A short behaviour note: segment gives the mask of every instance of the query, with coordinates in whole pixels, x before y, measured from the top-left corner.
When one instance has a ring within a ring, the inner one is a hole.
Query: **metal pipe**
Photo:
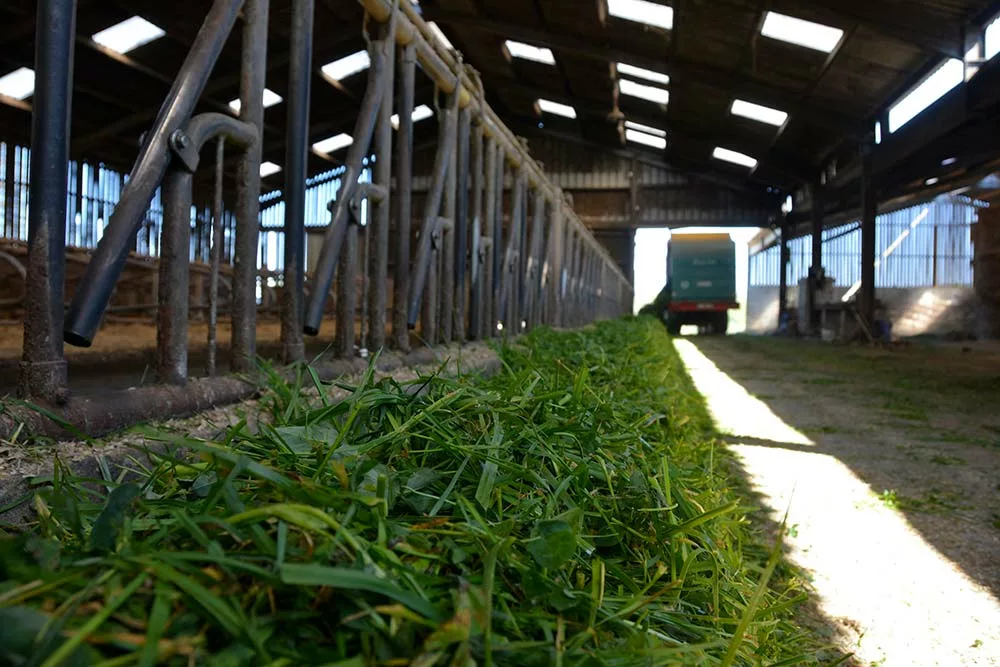
[[[517,310],[517,292],[519,287],[517,272],[517,256],[520,251],[520,241],[521,219],[523,212],[523,200],[527,183],[520,171],[514,174],[514,182],[511,202],[510,227],[506,246],[504,253],[500,305],[499,310],[504,327],[504,336],[510,335],[519,330],[519,323],[513,323],[519,314]]]
[[[415,94],[415,72],[416,66],[415,47],[411,44],[399,50],[398,104],[397,109],[399,120],[398,142],[396,160],[396,247],[394,280],[393,329],[396,348],[405,351],[409,350],[409,329],[406,305],[408,301],[410,288],[410,263],[412,196],[413,111]]]
[[[456,156],[457,166],[457,186],[454,243],[455,260],[454,265],[454,295],[453,340],[464,341],[466,336],[466,319],[465,315],[467,298],[466,277],[466,270],[468,259],[469,209],[470,132],[471,128],[471,109],[465,108],[460,112],[458,128],[458,140]]]
[[[231,144],[242,149],[250,148],[257,141],[258,129],[250,124],[227,115],[211,112],[197,115],[190,120],[186,127],[173,133],[170,144],[175,157],[179,161],[178,168],[183,167],[193,174],[200,166],[201,153],[205,144],[215,138],[222,136]]]
[[[429,227],[428,233],[431,238],[431,247],[427,261],[426,286],[424,290],[423,305],[420,313],[421,325],[421,336],[425,345],[433,345],[437,343],[438,335],[438,300],[439,262],[440,246],[442,233],[436,219]]]
[[[554,247],[552,264],[551,313],[546,323],[552,326],[562,326],[563,282],[563,268],[565,244],[565,224],[563,204],[557,201],[554,206],[553,215],[552,235],[554,239]]]
[[[249,372],[255,363],[256,345],[256,286],[259,226],[260,167],[263,141],[258,141],[242,152],[239,160],[235,210],[237,223],[236,243],[233,272],[231,346],[232,354],[231,369],[236,372]],[[259,138],[263,136],[264,107],[263,102],[266,68],[269,0],[245,0],[242,42],[243,74],[241,78],[241,98],[240,121],[257,128]]]
[[[261,387],[238,376],[192,379],[185,387],[158,385],[116,391],[98,398],[74,399],[56,410],[46,413],[28,408],[11,408],[7,414],[0,414],[0,439],[8,440],[14,437],[28,435],[61,438],[74,435],[63,428],[68,425],[91,436],[99,436],[140,422],[187,416],[219,406],[235,403],[256,396]],[[386,353],[380,357],[376,366],[378,372],[387,373],[406,367],[440,365],[441,359],[454,355],[454,348],[419,349],[408,354]],[[361,359],[348,359],[312,365],[318,377],[324,383],[340,377],[365,372],[369,362]],[[496,360],[488,358],[484,361],[463,362],[461,367],[495,368]],[[295,379],[295,369],[283,371],[283,376],[291,382]],[[49,414],[57,415],[58,421],[50,420]]]
[[[187,382],[188,370],[187,342],[188,332],[189,261],[191,233],[191,216],[193,175],[185,169],[173,167],[167,173],[163,183],[163,197],[164,209],[159,276],[157,323],[156,373],[159,381],[165,384],[183,385]]]
[[[824,186],[818,181],[811,184],[812,209],[811,214],[811,264],[809,272],[808,294],[809,328],[811,333],[818,334],[820,326],[820,311],[818,305],[818,298],[822,285],[823,262],[822,258],[825,199]]]
[[[497,170],[497,149],[495,140],[491,138],[486,139],[484,184],[485,188],[484,201],[485,236],[490,239],[490,246],[482,250],[483,278],[482,282],[483,304],[481,319],[482,323],[482,338],[492,338],[495,334],[496,321],[494,317],[494,283],[495,279],[494,268],[494,248],[498,243],[498,228],[496,224]]]
[[[483,231],[483,183],[484,177],[483,132],[482,125],[476,122],[471,147],[472,175],[471,185],[472,215],[472,243],[470,259],[470,276],[471,280],[470,293],[469,340],[478,340],[482,337],[483,301],[484,296],[483,283],[484,259],[481,255]]]
[[[411,279],[411,290],[409,296],[409,306],[407,323],[410,328],[414,327],[420,314],[420,305],[425,288],[433,250],[432,243],[433,233],[440,210],[442,197],[446,186],[447,174],[454,146],[451,140],[455,137],[456,113],[449,107],[440,112],[440,132],[433,170],[431,186],[425,204],[424,217],[414,269]]]
[[[530,255],[527,263],[526,296],[523,312],[529,327],[533,327],[538,324],[535,310],[541,301],[542,272],[544,261],[543,257],[546,201],[544,192],[537,189],[533,210],[532,232],[530,246]]]
[[[545,189],[550,200],[565,199],[562,190],[549,180],[539,164],[532,159],[527,150],[510,130],[500,120],[494,111],[472,92],[478,89],[463,66],[448,49],[435,38],[429,26],[420,16],[417,8],[406,2],[401,2],[396,33],[396,42],[403,45],[413,44],[422,69],[435,83],[441,92],[450,93],[459,90],[458,102],[461,108],[470,107],[474,113],[479,112],[483,118],[487,135],[494,137],[505,150],[511,166],[523,170],[531,187]],[[396,0],[359,0],[374,20],[381,22],[388,22]],[[595,250],[613,272],[622,273],[606,249],[600,247]]]
[[[284,171],[285,177],[284,193],[285,209],[284,229],[285,233],[283,289],[281,315],[282,358],[287,363],[304,359],[305,347],[302,333],[303,321],[305,230],[305,206],[309,129],[309,111],[311,91],[314,11],[314,0],[293,0],[291,8],[290,52],[287,103],[286,146]]]
[[[527,261],[528,247],[527,231],[528,227],[529,186],[522,172],[521,177],[522,183],[521,196],[517,219],[517,236],[515,248],[511,285],[512,293],[511,314],[513,329],[511,333],[516,335],[522,333],[524,329],[522,306],[524,300],[525,278],[525,270]]]
[[[16,167],[15,157],[16,153],[16,147],[8,141],[5,152],[5,172],[6,176],[4,184],[4,235],[9,238],[15,238],[15,213],[17,209],[15,205],[16,179],[15,171]],[[78,175],[82,173],[82,168],[78,170]]]
[[[356,280],[358,268],[357,256],[358,248],[358,225],[351,223],[346,231],[344,247],[340,257],[340,275],[336,286],[337,290],[335,332],[337,356],[344,359],[354,357],[356,326],[357,294],[357,284]]]
[[[58,405],[68,400],[67,371],[61,335],[64,313],[63,299],[65,274],[65,230],[73,69],[73,37],[75,33],[76,0],[40,0],[37,4],[35,61],[36,81],[32,111],[32,155],[29,191],[30,197],[23,353],[20,368],[18,389],[20,396]],[[8,170],[7,181],[14,175]],[[6,150],[14,150],[9,142]]]
[[[861,249],[861,288],[858,296],[859,312],[868,327],[874,327],[875,309],[875,281],[877,201],[875,178],[872,168],[873,144],[866,143],[861,146],[862,168],[861,184],[862,188]]]
[[[558,204],[552,209],[552,219],[550,223],[541,264],[538,291],[539,302],[534,315],[534,324],[551,324],[551,310],[553,299],[553,272],[555,261],[556,246],[559,236],[559,222]]]
[[[212,218],[212,240],[210,250],[210,272],[207,352],[207,372],[209,376],[214,376],[216,372],[217,349],[218,291],[222,246],[224,242],[223,219],[224,212],[223,203],[223,185],[225,138],[219,137],[216,143],[215,167]]]
[[[779,290],[778,313],[778,330],[780,331],[785,322],[785,315],[787,307],[787,278],[789,258],[789,239],[790,229],[787,221],[787,217],[782,216],[779,258]]]
[[[492,321],[490,327],[490,336],[497,336],[497,325],[504,319],[504,313],[501,307],[501,292],[505,268],[502,262],[504,247],[503,241],[504,221],[503,211],[506,164],[503,146],[496,144],[496,172],[494,173],[495,183],[494,187],[495,193],[494,203],[495,207],[494,218],[493,250],[492,259],[493,269],[492,300],[493,306]]]
[[[381,350],[385,346],[387,325],[389,236],[391,217],[391,197],[385,196],[374,203],[371,223],[367,232],[371,241],[368,270],[370,282],[370,299],[368,329],[369,339],[365,344],[373,351]],[[393,87],[395,71],[395,41],[386,39],[382,45],[386,50],[386,71],[384,97],[380,107],[375,139],[376,164],[374,181],[376,186],[384,188],[387,192],[391,189],[392,173],[392,135]]]
[[[169,138],[189,120],[211,72],[235,22],[244,0],[215,0],[200,29],[151,130],[147,133],[119,200],[75,294],[66,318],[64,340],[71,345],[86,347],[90,346],[115,284],[120,275],[135,235],[144,217],[150,200],[163,178],[171,158],[169,147]],[[264,44],[257,44],[256,48],[266,48],[266,10],[264,16]],[[256,4],[267,0],[248,0],[248,8]],[[249,111],[245,100],[243,110]],[[60,197],[65,198],[65,187]]]
[[[443,343],[453,340],[453,321],[455,306],[455,274],[457,238],[457,225],[456,221],[457,201],[458,118],[460,113],[450,99],[449,108],[455,108],[455,122],[449,124],[448,128],[451,133],[447,140],[452,147],[449,157],[443,205],[444,216],[450,223],[449,228],[442,229],[441,266],[439,277],[441,284],[439,332]]]
[[[313,283],[307,307],[304,330],[307,335],[314,336],[318,334],[321,326],[327,295],[333,282],[341,250],[347,230],[346,223],[350,206],[362,171],[362,161],[367,155],[371,144],[380,105],[384,96],[386,67],[385,52],[378,41],[373,41],[370,46],[371,66],[367,86],[353,133],[354,141],[350,147],[331,223],[326,232],[317,265],[313,273]]]

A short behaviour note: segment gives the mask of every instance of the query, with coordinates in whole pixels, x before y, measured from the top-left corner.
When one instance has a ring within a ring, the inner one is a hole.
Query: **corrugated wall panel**
[[[877,216],[876,224],[876,246],[877,254],[876,287],[972,286],[973,278],[972,226],[976,219],[976,212],[986,204],[965,198],[942,197],[931,202]],[[823,232],[823,263],[827,274],[839,286],[849,287],[861,279],[860,253],[861,241],[860,222],[852,222]],[[750,286],[777,286],[780,278],[780,249],[777,244],[750,257]],[[790,260],[788,268],[788,284],[792,285],[807,276],[811,260],[811,238],[807,236],[789,240]]]

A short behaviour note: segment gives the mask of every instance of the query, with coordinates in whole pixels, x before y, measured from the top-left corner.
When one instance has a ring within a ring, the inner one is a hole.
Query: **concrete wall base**
[[[876,291],[876,298],[885,305],[889,318],[892,322],[894,336],[909,337],[925,335],[936,336],[982,337],[983,305],[971,287],[928,287],[924,288],[881,288]],[[750,287],[747,302],[747,333],[765,334],[776,331],[778,320],[778,287]],[[788,286],[789,306],[794,310],[797,303],[799,286]],[[847,290],[842,287],[834,287],[832,291],[832,299],[839,300]]]

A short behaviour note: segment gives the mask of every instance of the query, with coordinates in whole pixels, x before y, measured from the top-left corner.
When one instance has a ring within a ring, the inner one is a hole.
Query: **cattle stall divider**
[[[431,351],[472,340],[517,336],[538,325],[574,327],[628,312],[633,288],[609,254],[575,215],[570,198],[548,178],[523,141],[512,133],[486,103],[481,80],[458,53],[443,46],[408,1],[359,0],[369,18],[363,27],[371,63],[339,192],[329,206],[330,220],[315,269],[306,273],[303,214],[306,177],[314,0],[293,0],[291,14],[286,162],[284,267],[280,279],[281,359],[290,364],[305,359],[305,336],[317,336],[327,319],[330,296],[335,297],[336,359],[322,361],[323,376],[355,370],[374,352],[391,353],[398,366],[426,357],[428,349],[410,352],[412,335]],[[64,314],[65,226],[76,0],[38,1],[36,63],[38,87],[33,106],[31,199],[23,354],[18,389],[20,397],[43,407],[56,421],[14,408],[0,422],[0,438],[26,425],[40,432],[52,432],[60,421],[93,436],[140,420],[182,415],[252,395],[255,374],[264,79],[268,55],[269,0],[214,0],[152,126],[145,133],[121,196]],[[85,399],[73,396],[62,342],[87,348],[94,341],[156,189],[162,185],[164,212],[157,290],[155,385]],[[192,184],[204,146],[214,146],[208,377],[190,378],[188,340]],[[418,227],[419,235],[411,244],[414,81],[417,65],[435,84],[440,127],[430,189]],[[230,374],[217,374],[215,353],[222,215],[222,160],[225,150],[235,150],[238,162],[233,211],[236,220],[231,295]],[[242,33],[239,117],[194,111],[226,41],[237,28]],[[398,112],[399,132],[392,133],[392,111]],[[360,335],[355,327],[357,305],[362,311]],[[371,179],[361,182],[372,155]],[[365,263],[358,266],[359,241]],[[508,177],[513,191],[504,198]]]

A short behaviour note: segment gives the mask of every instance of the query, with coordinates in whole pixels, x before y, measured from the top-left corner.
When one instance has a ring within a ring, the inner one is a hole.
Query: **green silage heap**
[[[137,484],[98,484],[60,474],[34,498],[39,522],[24,533],[8,527],[0,547],[0,664],[51,665],[410,665],[781,665],[813,664],[809,638],[789,618],[801,594],[784,584],[763,585],[775,567],[767,551],[755,545],[742,501],[727,470],[727,453],[713,442],[708,416],[659,322],[644,318],[599,324],[582,332],[537,331],[503,352],[504,369],[493,378],[425,379],[415,386],[367,379],[344,401],[332,402],[303,386],[273,385],[259,405],[272,419],[256,433],[237,425],[212,443],[149,433],[178,447],[176,458],[166,457]]]

